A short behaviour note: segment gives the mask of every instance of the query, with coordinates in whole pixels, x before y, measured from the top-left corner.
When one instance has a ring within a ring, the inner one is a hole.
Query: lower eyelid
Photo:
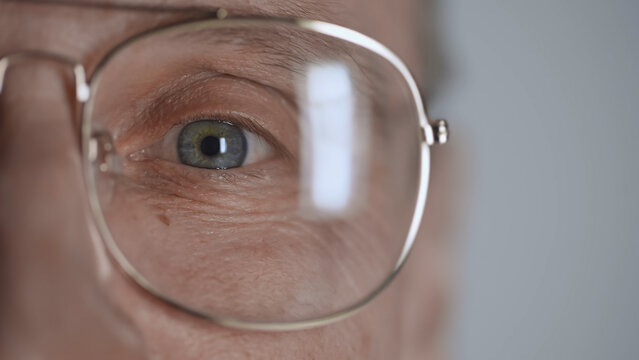
[[[209,186],[212,192],[225,191],[237,192],[238,188],[255,189],[261,189],[265,186],[275,186],[274,181],[279,183],[285,176],[294,176],[294,172],[285,170],[282,174],[281,159],[275,158],[258,163],[222,171],[217,171],[187,166],[157,158],[153,158],[139,163],[133,168],[125,169],[123,176],[130,178],[137,183],[149,187],[156,187],[160,193],[172,192],[181,193],[185,190],[191,190],[197,188],[201,190]]]

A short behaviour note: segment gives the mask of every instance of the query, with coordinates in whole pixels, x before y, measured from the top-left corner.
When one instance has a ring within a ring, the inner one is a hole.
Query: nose
[[[69,67],[58,62],[34,57],[11,65],[6,71],[0,97],[0,317],[0,359],[142,359],[143,347],[134,329],[109,299],[106,288],[100,284],[95,247],[92,243],[82,173],[77,122],[73,121],[77,110],[76,87]]]

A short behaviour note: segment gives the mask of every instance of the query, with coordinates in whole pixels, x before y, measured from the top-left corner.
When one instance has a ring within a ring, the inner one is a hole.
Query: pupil
[[[220,150],[220,142],[219,138],[212,136],[207,136],[201,141],[200,148],[202,153],[206,156],[213,156],[219,154]]]

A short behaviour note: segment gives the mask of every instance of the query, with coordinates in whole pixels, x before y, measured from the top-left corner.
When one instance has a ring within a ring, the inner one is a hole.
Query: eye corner
[[[142,148],[144,149],[135,150],[125,155],[124,158],[130,161],[135,162],[139,162],[148,161],[152,159],[152,157],[148,155],[149,149],[150,148]]]

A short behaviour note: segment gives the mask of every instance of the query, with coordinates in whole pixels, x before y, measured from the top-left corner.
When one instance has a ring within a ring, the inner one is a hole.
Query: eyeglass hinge
[[[434,121],[429,122],[430,129],[422,129],[422,135],[424,139],[428,139],[428,145],[438,144],[441,145],[448,143],[449,131],[449,126],[447,121],[443,119],[439,119]],[[430,132],[431,138],[429,139],[427,132]]]

